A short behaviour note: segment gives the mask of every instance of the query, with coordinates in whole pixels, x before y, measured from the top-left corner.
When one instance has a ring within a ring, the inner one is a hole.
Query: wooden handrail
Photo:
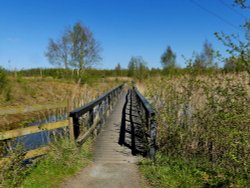
[[[70,136],[71,140],[77,140],[77,142],[81,143],[83,142],[78,139],[79,135],[81,139],[83,135],[80,132],[80,125],[79,121],[80,117],[87,113],[89,113],[90,121],[89,120],[90,124],[89,127],[91,131],[90,132],[92,133],[94,129],[92,128],[94,122],[95,116],[93,112],[95,107],[100,105],[104,102],[107,101],[109,106],[112,106],[112,97],[116,98],[118,95],[118,94],[122,89],[124,84],[122,84],[118,86],[107,92],[99,97],[93,101],[83,106],[72,111],[69,116],[72,118],[72,123],[69,128],[70,128]],[[96,124],[99,123],[98,121]],[[89,132],[89,131],[90,130],[86,131]],[[83,141],[85,138],[84,136],[84,138]]]
[[[121,89],[122,88],[124,84],[122,84],[105,93],[93,101],[92,101],[89,103],[83,106],[72,111],[71,111],[69,116],[72,117],[77,118],[81,116],[89,111],[99,104],[103,101],[109,96],[119,89]]]
[[[139,91],[135,86],[133,88],[135,93],[136,93],[137,98],[139,99],[142,104],[144,108],[147,112],[149,114],[152,116],[156,115],[155,114],[155,110],[154,109],[145,98]]]
[[[133,90],[137,100],[137,102],[139,105],[139,107],[144,108],[141,110],[145,112],[145,114],[146,126],[149,137],[149,145],[148,156],[152,159],[156,158],[155,157],[156,149],[157,145],[156,143],[157,131],[155,117],[156,113],[154,109],[145,98],[138,90],[135,86],[133,86]]]
[[[21,136],[24,136],[29,134],[38,133],[43,131],[56,129],[61,128],[68,126],[68,120],[64,120],[62,121],[61,121],[45,124],[38,126],[33,126],[22,128],[6,131],[4,132],[0,132],[0,141],[3,140],[14,138]]]

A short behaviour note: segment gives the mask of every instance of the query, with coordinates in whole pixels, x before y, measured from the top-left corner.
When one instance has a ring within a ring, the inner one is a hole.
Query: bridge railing
[[[122,90],[123,85],[121,85],[102,95],[95,100],[81,107],[70,112],[70,116],[73,120],[73,124],[69,123],[68,119],[61,120],[54,122],[47,123],[36,126],[31,126],[12,130],[0,132],[0,167],[7,161],[9,160],[11,156],[9,151],[13,152],[15,149],[16,143],[23,144],[24,146],[24,152],[25,154],[24,159],[28,159],[42,155],[46,154],[49,149],[48,144],[50,140],[52,141],[56,139],[50,139],[50,136],[54,136],[67,137],[69,136],[68,132],[70,132],[70,138],[79,143],[83,143],[93,131],[98,130],[109,114],[112,107],[118,98]],[[40,141],[36,147],[36,145],[32,146],[34,139],[38,138],[44,141],[41,145]],[[31,149],[25,147],[26,145],[30,146],[31,144]],[[86,120],[87,115],[88,116],[87,123]]]
[[[140,114],[144,120],[145,122],[147,134],[149,138],[149,144],[148,155],[150,158],[154,158],[156,151],[156,141],[157,131],[156,127],[155,114],[156,114],[154,109],[145,98],[134,85],[133,90],[134,94],[135,94],[138,106],[139,106]]]
[[[70,135],[71,139],[76,141],[76,143],[81,144],[85,142],[86,140],[92,133],[97,134],[104,123],[112,108],[114,104],[118,98],[123,88],[123,84],[102,95],[98,98],[91,102],[85,105],[70,112],[70,116],[72,119],[72,124],[70,127]]]

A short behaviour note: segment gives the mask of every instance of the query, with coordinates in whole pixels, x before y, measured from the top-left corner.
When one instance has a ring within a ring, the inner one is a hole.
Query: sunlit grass
[[[18,160],[10,166],[6,171],[1,173],[2,182],[1,182],[0,186],[7,187],[19,187],[32,188],[37,187],[41,188],[44,187],[48,188],[57,187],[68,177],[73,175],[77,172],[91,163],[92,155],[92,142],[90,139],[80,148],[75,145],[75,143],[71,142],[67,139],[63,139],[56,142],[50,145],[50,151],[47,155],[37,159],[34,163],[25,167],[20,164],[22,159]]]
[[[157,154],[155,162],[145,159],[141,161],[139,166],[140,170],[143,175],[148,181],[151,186],[157,188],[181,187],[199,187],[202,183],[202,179],[201,172],[193,166],[182,161],[159,154]]]
[[[47,157],[39,162],[30,172],[21,186],[27,188],[32,187],[47,187],[45,188],[54,187],[58,187],[65,179],[65,178],[70,176],[74,174],[81,169],[85,167],[89,164],[92,157],[91,146],[91,141],[87,141],[81,148],[77,148],[74,143],[72,143],[67,140],[63,140],[50,146],[52,150]]]

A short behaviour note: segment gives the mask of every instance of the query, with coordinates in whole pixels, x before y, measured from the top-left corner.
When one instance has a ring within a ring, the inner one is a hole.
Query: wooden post
[[[149,156],[152,160],[153,159],[155,158],[156,148],[156,133],[157,135],[156,123],[154,117],[155,116],[150,115],[150,120],[149,118],[150,126],[150,141]]]
[[[97,113],[96,116],[99,117],[100,120],[97,126],[97,134],[99,134],[101,128],[103,123],[103,114],[102,110],[103,112],[102,106],[102,102],[98,105],[97,109]]]
[[[89,129],[93,124],[94,120],[94,112],[92,108],[89,112],[88,126]]]
[[[74,134],[73,119],[74,118],[70,117],[68,118],[69,132],[70,140],[73,141],[75,140]],[[73,100],[71,100],[70,96],[67,101],[67,105],[66,109],[67,107],[66,111],[67,113],[71,111],[73,107]]]
[[[70,140],[73,141],[75,140],[74,132],[73,119],[72,117],[69,117],[69,132]]]
[[[73,127],[74,139],[77,139],[78,135],[79,137],[80,131],[80,127],[79,118],[75,116],[73,118]]]
[[[113,108],[112,107],[112,101],[111,96],[108,96],[108,102],[109,108],[108,106],[109,112],[110,113],[111,112]]]

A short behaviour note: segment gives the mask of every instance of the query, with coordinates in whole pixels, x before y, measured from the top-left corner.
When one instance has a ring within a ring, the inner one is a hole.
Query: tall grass
[[[165,156],[171,157],[191,163],[195,162],[196,167],[205,172],[209,178],[205,179],[202,184],[210,186],[243,187],[249,183],[250,179],[249,173],[250,169],[250,100],[250,76],[246,73],[238,74],[216,74],[203,76],[194,74],[176,78],[162,78],[148,80],[145,84],[145,94],[151,101],[158,113],[157,121],[158,125],[158,142],[160,152]]]

